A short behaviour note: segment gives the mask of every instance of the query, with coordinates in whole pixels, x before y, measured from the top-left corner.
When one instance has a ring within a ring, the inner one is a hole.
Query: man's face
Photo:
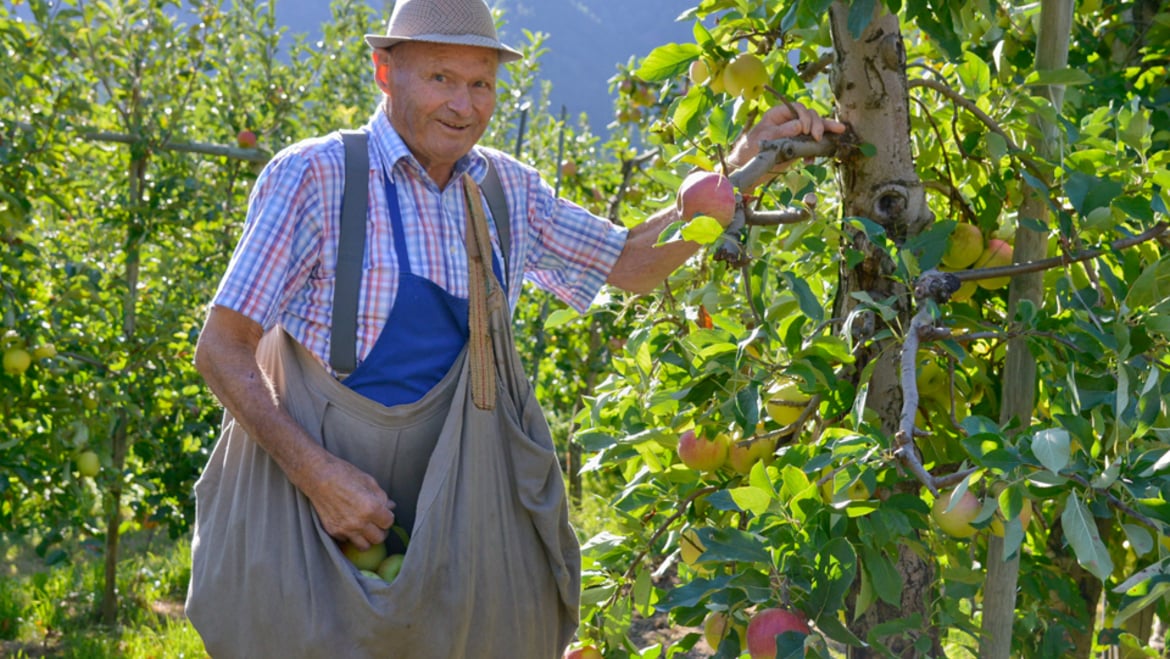
[[[488,48],[420,42],[407,42],[396,45],[392,50],[375,52],[376,76],[380,88],[389,98],[389,115],[391,123],[415,156],[438,185],[445,186],[456,161],[468,153],[485,131],[496,103],[496,73],[498,66],[498,52]]]

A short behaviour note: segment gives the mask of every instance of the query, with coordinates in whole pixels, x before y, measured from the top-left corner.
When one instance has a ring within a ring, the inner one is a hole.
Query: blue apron
[[[399,276],[395,302],[381,333],[367,356],[343,382],[349,388],[388,407],[417,402],[444,377],[467,343],[469,331],[469,303],[467,299],[454,296],[433,282],[411,271],[396,186],[384,172],[383,178],[389,207],[394,246],[398,258]],[[499,260],[493,250],[493,270],[498,280],[503,281]]]

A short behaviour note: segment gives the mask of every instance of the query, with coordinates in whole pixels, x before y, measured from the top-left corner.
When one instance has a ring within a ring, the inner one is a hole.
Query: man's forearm
[[[658,212],[646,221],[630,230],[625,246],[607,280],[609,284],[639,294],[651,292],[699,249],[700,245],[692,241],[678,240],[662,245],[656,245],[659,236],[666,227],[681,218],[677,208],[672,206]]]

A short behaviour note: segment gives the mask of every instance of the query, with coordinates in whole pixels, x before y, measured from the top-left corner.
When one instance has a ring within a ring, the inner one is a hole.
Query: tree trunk
[[[990,659],[1008,659],[1011,655],[1012,638],[1020,560],[1018,551],[1007,562],[1003,558],[1003,538],[992,535],[988,544],[986,563],[988,569],[984,590],[981,636],[981,656]],[[1017,418],[1026,428],[1032,418],[1036,393],[1036,362],[1028,347],[1026,338],[1016,336],[1007,343],[1000,422],[1005,425]],[[1042,0],[1041,23],[1036,60],[1037,71],[1065,68],[1067,64],[1073,7],[1071,0]],[[1043,300],[1043,272],[1014,276],[1009,287],[1008,319],[1014,318],[1019,304],[1027,300],[1039,309]],[[1020,263],[1045,258],[1047,249],[1047,234],[1026,228],[1021,221],[1015,232],[1014,261]],[[1037,116],[1035,122],[1038,136],[1030,140],[1037,154],[1047,160],[1060,159],[1058,129]],[[1046,227],[1049,223],[1047,199],[1039,192],[1026,185],[1019,215],[1021,219],[1034,219]],[[1050,86],[1045,92],[1059,112],[1064,89]]]
[[[910,137],[910,121],[904,45],[897,17],[878,2],[872,20],[856,39],[848,27],[850,3],[836,1],[830,8],[830,21],[835,51],[835,63],[831,79],[840,119],[851,126],[860,141],[875,146],[874,156],[843,160],[840,170],[844,217],[864,217],[881,226],[890,240],[900,243],[922,231],[933,221],[913,160]],[[896,565],[904,587],[900,607],[878,601],[856,620],[852,631],[863,639],[880,623],[919,614],[922,628],[878,640],[897,656],[920,656],[917,640],[929,636],[933,656],[942,656],[938,631],[930,626],[930,604],[934,599],[935,565],[929,557],[919,556],[905,544],[900,546]],[[865,233],[847,225],[844,229],[849,238],[845,248],[859,251],[865,258],[854,268],[842,264],[835,317],[846,318],[858,304],[851,293],[865,291],[874,300],[896,299],[897,326],[908,327],[912,313],[909,290],[891,277],[895,265],[885,252],[874,246]],[[898,426],[902,398],[898,346],[893,340],[867,341],[872,334],[884,329],[876,316],[854,324],[867,328],[864,336],[855,337],[866,346],[858,350],[857,373],[870,372],[866,405],[878,413],[884,431],[892,435]],[[872,648],[851,648],[850,657],[879,656]],[[857,583],[849,607],[856,602]]]

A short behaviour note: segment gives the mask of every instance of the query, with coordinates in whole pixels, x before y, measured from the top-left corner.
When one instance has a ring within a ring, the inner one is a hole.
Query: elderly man
[[[556,657],[577,625],[579,555],[567,518],[563,486],[548,431],[515,356],[508,320],[526,278],[584,311],[604,282],[630,291],[649,292],[698,248],[690,242],[654,245],[660,231],[681,215],[672,205],[630,232],[554,196],[535,171],[497,151],[476,146],[495,108],[497,69],[520,54],[498,41],[488,8],[479,0],[398,0],[385,35],[367,35],[383,104],[365,126],[358,161],[337,134],[296,144],[279,153],[258,178],[241,239],[211,306],[197,349],[196,365],[226,409],[224,432],[199,483],[189,615],[214,656]],[[733,160],[745,163],[762,139],[842,129],[799,107],[772,111],[734,151]],[[364,238],[351,281],[344,278],[343,199],[360,199]],[[407,555],[391,583],[355,569],[345,558],[385,546]],[[477,187],[490,173],[500,180],[508,211],[495,214]],[[356,288],[356,321],[348,328],[337,317],[338,297]],[[356,358],[351,367],[339,367],[333,347],[348,348]],[[366,194],[347,198],[348,178],[368,185]]]

